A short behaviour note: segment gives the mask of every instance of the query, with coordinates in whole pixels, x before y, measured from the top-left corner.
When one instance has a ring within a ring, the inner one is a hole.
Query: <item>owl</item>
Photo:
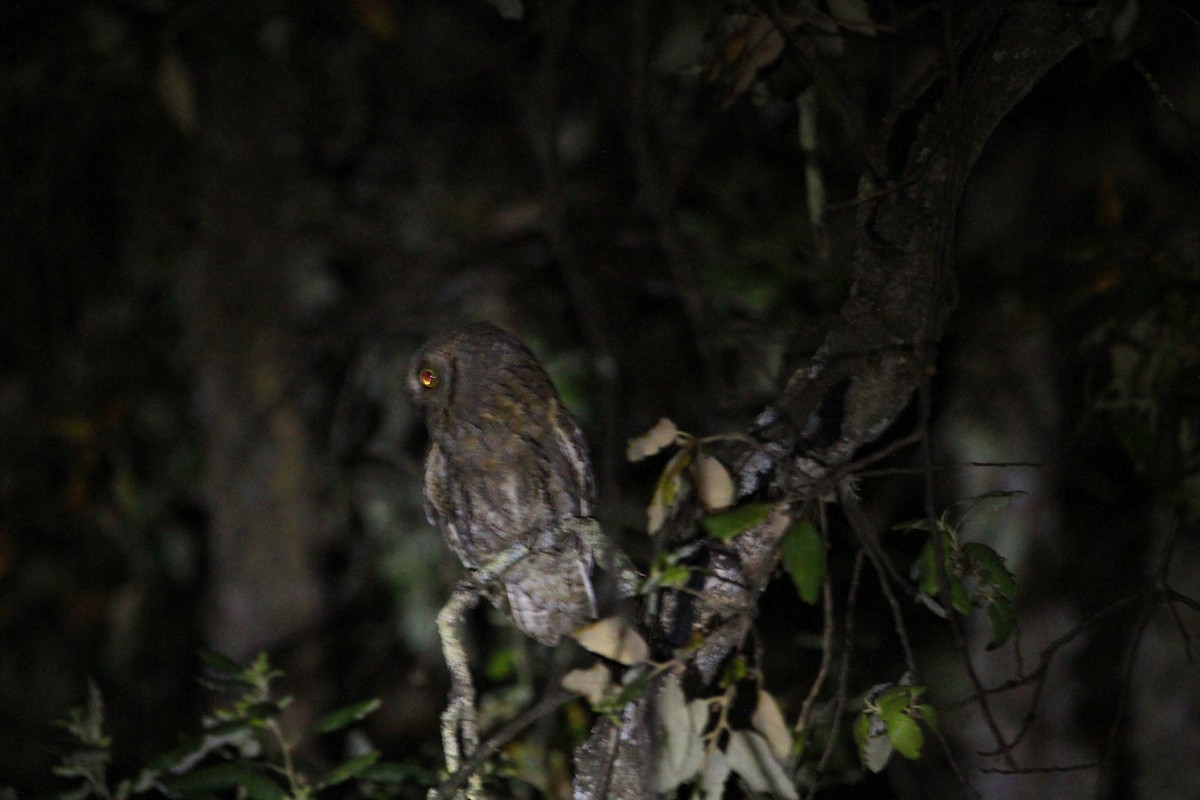
[[[416,352],[408,369],[407,386],[413,403],[423,410],[431,441],[427,457],[424,488],[427,515],[469,572],[479,571],[518,546],[525,554],[481,589],[491,602],[512,619],[518,629],[538,642],[553,646],[563,635],[597,617],[596,594],[593,582],[595,548],[574,530],[593,513],[595,486],[588,450],[579,426],[560,400],[542,366],[517,338],[493,325],[481,322],[433,338]]]

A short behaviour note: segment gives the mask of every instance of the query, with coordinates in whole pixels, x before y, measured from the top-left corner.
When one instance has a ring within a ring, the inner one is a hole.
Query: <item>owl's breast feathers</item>
[[[564,482],[560,465],[553,464],[546,456],[530,453],[538,448],[535,443],[511,449],[501,440],[488,446],[477,444],[432,445],[428,455],[425,490],[427,514],[432,522],[445,530],[457,552],[468,567],[477,567],[515,543],[535,544],[542,532],[554,526],[558,520],[587,516],[591,511],[590,498],[580,495],[576,481]],[[481,473],[488,475],[485,481],[472,480],[468,477]]]
[[[469,570],[481,569],[517,544],[529,547],[529,554],[510,567],[494,585],[484,587],[488,598],[503,612],[509,615],[520,630],[545,645],[554,645],[566,633],[596,617],[593,556],[564,522],[580,517],[583,507],[570,487],[558,486],[550,473],[534,464],[529,470],[518,469],[516,462],[506,459],[505,449],[443,447],[435,443],[429,451],[425,490],[427,515],[442,531],[451,548]],[[472,473],[482,467],[492,473],[494,479],[479,483],[456,479],[456,475]]]

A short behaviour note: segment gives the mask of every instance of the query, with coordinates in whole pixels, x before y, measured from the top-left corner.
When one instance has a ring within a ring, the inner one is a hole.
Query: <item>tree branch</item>
[[[1051,68],[1086,40],[1104,35],[1113,10],[1107,2],[1073,15],[1056,4],[1036,2],[984,3],[979,30],[960,31],[950,55],[958,85],[938,81],[915,104],[894,116],[911,115],[916,126],[886,126],[875,148],[878,154],[901,153],[897,167],[881,174],[882,154],[860,181],[852,290],[814,356],[791,376],[777,400],[761,414],[750,432],[760,445],[740,452],[735,460],[739,498],[754,495],[797,505],[813,498],[821,481],[885,432],[907,405],[916,387],[930,374],[934,351],[956,296],[951,274],[956,215],[968,175],[994,128]],[[701,685],[709,685],[751,621],[758,599],[777,563],[776,543],[780,531],[764,523],[735,538],[724,550],[699,548],[705,579],[695,596],[721,598],[720,614],[709,604],[663,604],[656,618],[646,621],[650,642],[673,641],[683,620],[694,638],[707,643],[693,654],[687,670]],[[654,741],[652,711],[644,697],[618,724],[605,720],[594,729],[577,764],[576,800],[653,797],[651,774],[611,790],[607,776],[631,762],[645,766],[646,754],[635,749]],[[917,131],[912,141],[900,140],[899,129]],[[743,610],[742,618],[729,618],[729,607]],[[693,530],[680,532],[680,537],[703,535]]]

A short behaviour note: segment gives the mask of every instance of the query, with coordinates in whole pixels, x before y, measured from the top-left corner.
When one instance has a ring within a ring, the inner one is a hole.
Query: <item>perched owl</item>
[[[595,490],[591,463],[583,435],[535,357],[514,336],[490,324],[480,322],[431,339],[413,357],[406,380],[413,402],[424,409],[431,441],[427,458],[424,488],[427,514],[469,571],[480,570],[519,544],[529,551],[483,589],[492,603],[509,616],[521,631],[545,645],[555,645],[562,635],[595,618],[597,613],[593,574],[597,548],[576,530],[593,512]]]

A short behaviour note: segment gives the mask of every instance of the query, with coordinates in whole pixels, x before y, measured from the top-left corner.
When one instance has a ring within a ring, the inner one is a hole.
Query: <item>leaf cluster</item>
[[[944,601],[960,615],[966,617],[976,608],[984,608],[991,630],[987,650],[997,649],[1009,639],[1014,629],[1012,602],[1016,587],[1015,577],[1006,565],[1004,558],[988,545],[978,542],[961,542],[958,535],[963,523],[974,514],[999,511],[1022,492],[996,491],[965,500],[951,506],[936,520],[920,519],[898,524],[896,529],[926,531],[930,536],[912,567],[912,577],[918,581],[919,600],[940,616],[946,616]]]
[[[897,752],[906,759],[913,760],[920,758],[925,741],[925,735],[920,722],[932,730],[937,729],[937,713],[932,705],[920,701],[927,688],[903,682],[899,685],[881,684],[871,689],[864,698],[864,708],[856,718],[853,733],[862,765],[872,772],[881,772],[890,759],[892,753]]]
[[[396,796],[404,786],[431,785],[433,776],[412,764],[382,761],[379,753],[354,726],[376,710],[381,701],[373,699],[345,706],[318,720],[312,733],[325,735],[348,731],[348,755],[343,761],[319,772],[300,772],[292,756],[293,740],[285,733],[279,717],[292,698],[276,694],[274,684],[282,673],[272,668],[264,653],[246,667],[214,652],[201,652],[206,671],[200,681],[212,691],[232,698],[202,719],[203,732],[161,755],[134,776],[114,781],[108,773],[113,741],[104,732],[104,706],[99,688],[90,683],[86,705],[70,710],[60,725],[76,743],[53,771],[57,776],[74,781],[74,787],[59,794],[61,800],[125,800],[138,796],[165,796],[182,800],[206,800],[233,789],[248,800],[311,800],[350,790],[362,797]]]
[[[693,783],[703,797],[718,800],[723,797],[729,776],[736,775],[753,792],[791,800],[798,798],[795,782],[787,771],[788,758],[793,748],[793,738],[774,697],[742,674],[737,681],[724,682],[724,693],[713,697],[688,700],[677,678],[668,675],[657,701],[663,736],[655,771],[655,790],[660,793],[671,792],[684,783]],[[754,704],[749,726],[733,724],[731,711],[741,692],[753,691]],[[735,658],[730,663],[740,663],[741,659]]]
[[[816,603],[827,572],[825,545],[815,526],[806,519],[792,519],[786,509],[771,503],[735,503],[734,482],[725,466],[715,457],[704,451],[703,447],[724,437],[700,438],[679,430],[671,420],[663,418],[645,434],[630,440],[626,458],[636,462],[674,446],[679,448],[666,463],[657,480],[647,514],[647,533],[656,534],[690,494],[696,496],[705,512],[699,523],[707,535],[720,542],[727,542],[760,525],[769,524],[779,525],[782,532],[779,542],[781,564],[791,577],[801,599],[808,604]],[[690,574],[685,562],[694,547],[687,547],[660,553],[652,565],[643,591],[647,593],[660,587],[677,588],[685,584]]]

